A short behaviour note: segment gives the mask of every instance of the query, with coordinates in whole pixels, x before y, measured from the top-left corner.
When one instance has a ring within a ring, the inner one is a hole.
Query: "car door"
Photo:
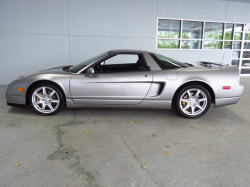
[[[138,70],[127,70],[124,72],[120,71],[118,72],[114,71],[110,72],[109,71],[103,72],[96,72],[90,77],[86,76],[86,74],[76,74],[72,76],[70,83],[70,88],[71,98],[74,104],[95,105],[135,105],[140,103],[144,99],[148,92],[152,83],[152,72],[149,70],[144,71]],[[106,62],[101,63],[107,63],[103,66],[113,65]],[[117,67],[122,66],[126,67],[126,62],[125,64],[121,64]],[[134,65],[128,65],[128,67],[132,67]]]

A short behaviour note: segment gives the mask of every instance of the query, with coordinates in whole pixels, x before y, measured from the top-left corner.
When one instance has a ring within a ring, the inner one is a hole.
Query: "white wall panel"
[[[228,2],[228,6],[227,21],[236,22],[243,22],[250,23],[250,3],[240,3],[232,2]]]
[[[226,1],[210,0],[173,0],[175,1],[169,0],[158,0],[158,17],[176,18],[191,19],[204,20],[225,21],[226,17],[227,3]]]
[[[70,34],[74,35],[99,36],[113,36],[132,37],[136,37],[155,38],[156,27],[157,7],[157,0],[94,0],[73,0],[69,2],[70,33]]]
[[[54,67],[68,64],[69,60],[69,44],[67,36],[36,35],[5,34],[0,34],[0,49],[1,53],[0,58],[0,63],[1,67],[0,74],[0,84],[8,84],[12,81],[18,77],[22,75],[27,75],[35,73],[42,69]]]
[[[53,67],[70,63],[75,64],[99,53],[112,49],[120,49],[125,48],[149,50],[158,52],[184,62],[206,61],[230,63],[231,51],[217,50],[156,50],[156,35],[157,17],[175,18],[220,21],[250,22],[250,3],[241,3],[213,0],[125,0],[28,0],[0,0],[0,84],[7,84],[14,79],[19,76],[36,72],[41,69]]]
[[[0,0],[0,32],[5,33],[20,33],[41,34],[68,34],[68,17],[67,0]]]
[[[94,56],[109,50],[116,49],[138,49],[145,50],[154,51],[155,47],[155,39],[128,38],[110,37],[97,37],[75,36],[71,36],[71,46],[70,50],[71,62],[72,64],[76,64]]]

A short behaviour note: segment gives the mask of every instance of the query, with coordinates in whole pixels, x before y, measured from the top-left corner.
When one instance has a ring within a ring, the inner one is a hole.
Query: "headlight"
[[[28,76],[21,76],[16,79],[11,82],[15,82],[16,81],[24,78]]]

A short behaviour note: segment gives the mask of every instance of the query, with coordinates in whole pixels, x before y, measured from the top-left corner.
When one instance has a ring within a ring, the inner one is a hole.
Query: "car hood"
[[[59,66],[57,67],[50,68],[48,69],[41,70],[38,72],[44,72],[53,70],[54,71],[59,71],[64,70],[62,69],[69,66]]]
[[[57,66],[59,67],[55,67],[47,69],[41,70],[38,72],[33,74],[27,75],[25,75],[21,76],[14,80],[14,81],[25,78],[27,77],[27,78],[34,75],[45,74],[47,73],[52,74],[71,74],[71,72],[68,72],[64,70],[64,68],[69,67],[71,66]]]

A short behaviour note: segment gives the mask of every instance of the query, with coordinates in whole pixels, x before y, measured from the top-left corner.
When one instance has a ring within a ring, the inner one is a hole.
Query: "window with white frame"
[[[242,74],[250,74],[250,26],[246,26],[246,24],[240,23],[219,22],[207,21],[189,20],[185,20],[158,18],[157,49],[163,49],[167,50],[171,49],[194,50],[232,50],[232,58],[231,65],[238,66]]]
[[[250,25],[245,25],[244,28],[242,35],[243,39],[243,44],[241,49],[242,53],[241,59],[240,63],[241,62],[240,66],[241,68],[241,74],[250,74]]]

